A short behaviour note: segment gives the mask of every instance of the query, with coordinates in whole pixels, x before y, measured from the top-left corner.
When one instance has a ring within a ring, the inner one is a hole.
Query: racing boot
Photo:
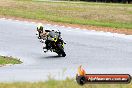
[[[46,53],[48,51],[46,47],[43,47],[44,53]]]

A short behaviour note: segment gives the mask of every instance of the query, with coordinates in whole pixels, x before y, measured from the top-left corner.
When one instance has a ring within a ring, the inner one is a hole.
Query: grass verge
[[[130,4],[120,4],[100,3],[82,2],[52,2],[48,1],[26,0],[1,0],[0,7],[0,15],[8,16],[12,16],[26,18],[31,19],[46,20],[50,21],[66,23],[75,24],[88,25],[106,27],[117,28],[132,29],[132,5]]]
[[[61,81],[59,81],[52,79],[49,80],[44,82],[36,82],[32,83],[26,82],[22,82],[8,83],[0,83],[0,88],[132,88],[132,83],[128,84],[86,84],[82,86],[78,85],[74,79],[68,79]]]
[[[0,65],[11,64],[18,64],[23,63],[21,61],[15,58],[11,57],[4,56],[0,56]]]

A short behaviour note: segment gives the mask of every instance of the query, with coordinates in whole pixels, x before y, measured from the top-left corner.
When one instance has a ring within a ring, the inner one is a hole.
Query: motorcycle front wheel
[[[65,57],[66,55],[64,51],[65,50],[59,47],[59,52],[57,53],[59,57],[60,56]]]

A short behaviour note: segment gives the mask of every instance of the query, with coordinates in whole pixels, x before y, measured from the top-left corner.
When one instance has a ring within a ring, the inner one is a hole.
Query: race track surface
[[[44,53],[42,49],[42,45],[37,38],[36,33],[36,23],[28,22],[17,21],[2,19],[0,19],[0,55],[4,55],[11,56],[19,58],[23,61],[23,64],[10,66],[0,67],[0,80],[1,82],[24,81],[42,81],[46,80],[49,76],[53,77],[57,79],[63,79],[66,77],[75,77],[77,70],[78,66],[81,65],[83,66],[87,73],[125,73],[132,74],[132,35],[127,35],[112,33],[97,32],[95,31],[75,29],[74,28],[59,26],[55,25],[45,24],[46,29],[57,29],[61,31],[62,32],[62,36],[66,43],[65,47],[65,51],[67,55],[66,57],[57,57],[57,54],[52,52]]]

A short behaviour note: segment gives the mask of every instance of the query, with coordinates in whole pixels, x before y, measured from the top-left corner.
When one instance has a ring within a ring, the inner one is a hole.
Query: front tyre
[[[59,57],[60,56],[65,57],[66,55],[63,49],[61,48],[59,48],[59,52],[57,53]]]
[[[58,46],[58,51],[57,49],[58,53],[57,51],[58,56],[60,56],[65,57],[66,55],[64,51],[64,49],[62,45],[60,44],[56,45]]]
[[[66,55],[64,51],[63,50],[62,57],[65,57]]]
[[[57,52],[58,56],[62,57],[60,56],[65,57],[66,55],[63,49],[62,49],[60,50],[59,50],[58,54]]]

